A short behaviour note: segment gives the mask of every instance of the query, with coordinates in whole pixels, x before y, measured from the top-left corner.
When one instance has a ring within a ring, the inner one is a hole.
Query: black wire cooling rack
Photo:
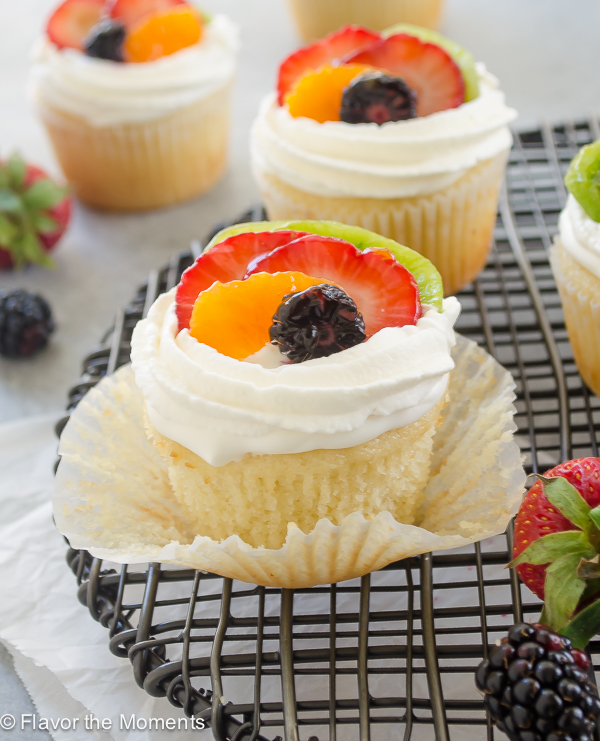
[[[79,599],[108,631],[110,651],[131,662],[135,681],[153,697],[165,697],[189,716],[205,719],[218,741],[328,741],[491,739],[495,737],[473,683],[473,672],[489,646],[515,620],[539,615],[540,604],[504,565],[508,560],[512,533],[470,547],[408,559],[359,580],[296,591],[256,587],[207,574],[153,564],[143,567],[113,566],[80,551],[68,550],[68,561],[77,578]],[[516,424],[528,471],[542,471],[570,457],[596,455],[600,421],[600,400],[589,392],[577,374],[547,256],[565,198],[562,177],[571,158],[582,145],[600,137],[598,120],[543,127],[515,135],[489,263],[477,281],[460,295],[463,311],[457,329],[482,345],[515,376],[518,389]],[[159,293],[172,287],[200,250],[199,244],[151,275],[128,308],[120,312],[100,348],[85,359],[83,376],[71,392],[69,412],[98,380],[129,360],[131,332]],[[263,218],[260,208],[245,214],[240,221]],[[600,642],[593,641],[590,648],[598,668]]]

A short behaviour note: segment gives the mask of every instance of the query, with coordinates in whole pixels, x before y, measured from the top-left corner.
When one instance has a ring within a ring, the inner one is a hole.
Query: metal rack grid
[[[492,642],[515,620],[539,615],[540,604],[518,581],[514,573],[502,570],[512,545],[510,533],[460,550],[412,558],[352,582],[294,591],[255,587],[208,574],[151,564],[143,568],[113,567],[81,551],[69,550],[68,561],[77,578],[79,599],[108,630],[110,651],[131,661],[135,681],[153,696],[163,696],[189,716],[207,720],[217,741],[326,741],[393,739],[456,739],[495,738],[472,680],[474,670]],[[562,176],[579,147],[600,136],[596,118],[587,121],[544,127],[515,135],[490,260],[479,279],[459,296],[464,309],[457,329],[481,344],[514,374],[517,384],[517,436],[529,471],[542,471],[569,457],[596,455],[600,421],[600,401],[583,385],[574,364],[547,256],[565,198]],[[159,293],[172,287],[200,249],[197,244],[159,271],[153,272],[128,308],[120,312],[100,348],[85,359],[83,376],[71,392],[69,411],[101,377],[128,361],[131,331]],[[597,668],[600,642],[590,644]],[[258,208],[239,220],[263,218]]]

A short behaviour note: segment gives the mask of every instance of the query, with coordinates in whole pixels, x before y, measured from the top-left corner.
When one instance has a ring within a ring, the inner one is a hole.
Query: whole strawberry
[[[66,190],[52,181],[42,169],[26,164],[18,155],[13,155],[5,162],[0,164],[0,269],[20,268],[32,263],[49,267],[53,263],[47,253],[52,250],[64,232],[70,219],[71,207],[71,200]]]
[[[576,612],[600,594],[600,566],[597,561],[600,549],[600,459],[591,457],[566,462],[550,470],[535,483],[524,498],[515,521],[513,563],[521,579],[545,604],[543,620],[547,621],[553,629],[559,630],[566,626]]]

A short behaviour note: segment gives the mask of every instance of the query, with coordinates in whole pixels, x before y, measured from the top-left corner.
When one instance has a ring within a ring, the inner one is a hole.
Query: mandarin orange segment
[[[203,27],[201,19],[198,13],[188,5],[177,6],[166,12],[162,12],[145,19],[129,33],[125,40],[124,47],[126,61],[142,63],[155,60],[172,54],[180,50],[195,44],[201,39]]]
[[[315,71],[311,70],[301,77],[285,97],[285,102],[291,115],[295,117],[304,117],[312,119],[320,123],[327,121],[339,121],[342,97],[344,89],[355,77],[372,68],[365,65],[353,64],[336,67],[327,66]]]
[[[258,351],[270,341],[269,332],[273,317],[285,295],[303,290],[311,286],[331,282],[321,278],[310,277],[300,272],[283,272],[274,274],[257,273],[242,281],[217,282],[199,295],[195,303],[190,323],[190,334],[200,342],[212,347],[222,354],[239,360],[243,360]]]

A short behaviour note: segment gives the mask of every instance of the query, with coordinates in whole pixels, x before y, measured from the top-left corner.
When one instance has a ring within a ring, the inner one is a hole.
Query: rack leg
[[[283,708],[284,719],[285,741],[299,741],[299,736],[296,703],[295,685],[293,665],[293,609],[294,591],[287,589],[281,589],[281,596],[280,654]]]
[[[432,554],[428,553],[421,556],[421,613],[426,670],[435,731],[436,741],[450,741],[448,726],[444,705],[440,674],[435,639],[433,611],[433,587],[432,564]]]

